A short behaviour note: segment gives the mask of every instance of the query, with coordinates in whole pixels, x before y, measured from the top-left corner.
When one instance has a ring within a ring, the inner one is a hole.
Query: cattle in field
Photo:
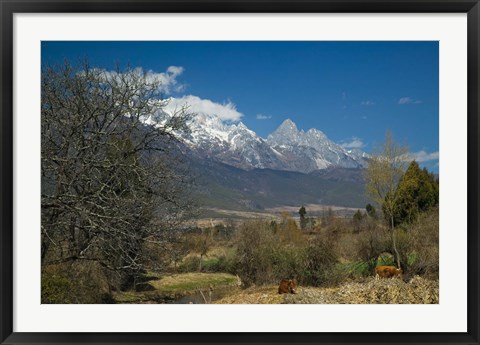
[[[283,279],[280,283],[278,290],[279,295],[280,294],[287,293],[295,294],[296,293],[297,283],[295,279]]]
[[[378,266],[376,267],[375,268],[375,277],[376,279],[383,278],[393,278],[400,277],[403,272],[401,268],[398,268],[394,266]]]

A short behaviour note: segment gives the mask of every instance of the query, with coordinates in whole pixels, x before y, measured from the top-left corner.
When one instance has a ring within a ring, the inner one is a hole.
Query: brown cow
[[[296,293],[297,283],[295,279],[283,279],[280,283],[278,290],[279,295],[280,294],[287,293],[295,294]]]
[[[393,278],[400,277],[403,272],[401,268],[398,268],[394,266],[378,266],[376,267],[375,268],[375,274],[376,279],[379,279],[380,277],[385,278]]]

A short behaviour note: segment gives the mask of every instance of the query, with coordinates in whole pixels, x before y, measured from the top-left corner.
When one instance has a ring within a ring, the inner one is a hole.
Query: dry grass
[[[278,295],[278,286],[263,286],[261,287],[253,287],[243,290],[241,290],[233,295],[225,297],[212,303],[216,304],[279,304],[284,303],[284,295]]]
[[[296,295],[289,294],[281,295],[277,293],[278,286],[253,287],[242,291],[236,294],[214,302],[218,304],[276,304],[280,303],[295,304],[439,304],[439,292],[438,281],[434,280],[428,280],[417,276],[408,282],[405,282],[399,279],[384,279],[376,280],[370,277],[363,282],[357,282],[347,283],[335,288],[298,287]]]
[[[338,303],[361,304],[438,304],[439,298],[438,281],[427,280],[420,277],[415,277],[410,282],[406,283],[399,279],[387,279],[375,280],[373,277],[364,283],[353,283],[342,286],[336,295],[338,299]]]

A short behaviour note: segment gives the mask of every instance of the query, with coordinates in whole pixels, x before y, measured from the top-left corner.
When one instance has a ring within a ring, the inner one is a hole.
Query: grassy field
[[[218,288],[238,285],[238,277],[225,273],[188,273],[159,276],[154,273],[149,273],[146,278],[150,279],[147,283],[152,287],[152,291],[132,291],[118,292],[114,293],[114,300],[118,303],[159,303],[172,302],[190,294],[198,293],[200,291],[206,291],[212,288]]]

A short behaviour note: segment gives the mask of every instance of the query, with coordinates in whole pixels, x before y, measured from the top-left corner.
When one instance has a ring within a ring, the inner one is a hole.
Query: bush
[[[439,267],[439,212],[438,208],[434,208],[434,209],[421,215],[413,225],[410,231],[411,233],[414,251],[413,256],[414,260],[409,270],[412,275],[425,275],[433,279],[438,279]]]
[[[338,259],[331,245],[325,241],[317,240],[304,249],[303,265],[301,266],[302,270],[299,278],[300,282],[306,285],[318,286],[325,285],[333,285],[343,280],[343,272],[337,264],[338,263]]]
[[[391,243],[391,238],[388,232],[389,230],[382,228],[376,220],[372,218],[364,219],[364,229],[356,236],[354,249],[356,258],[361,260],[366,263],[367,267],[366,269],[362,270],[363,274],[368,276],[372,274],[374,268],[377,264],[377,260],[380,254],[386,251],[389,251],[389,247]]]
[[[75,262],[45,266],[42,271],[41,282],[42,289],[41,294],[41,300],[43,304],[89,304],[112,303],[111,290],[105,273],[98,263],[94,262]]]
[[[406,280],[406,274],[409,274],[410,268],[410,262],[409,258],[414,250],[414,242],[412,236],[411,231],[400,227],[395,230],[396,242],[397,249],[399,253],[400,257],[400,265],[403,270],[403,275]],[[394,253],[393,244],[390,249],[390,253]]]
[[[275,251],[279,246],[279,242],[276,238],[270,225],[261,221],[245,222],[238,230],[237,239],[237,252],[238,268],[237,273],[240,277],[245,287],[255,284],[263,284],[277,280],[274,275],[272,263]]]
[[[182,272],[198,272],[200,267],[201,259],[200,257],[196,256],[187,256],[182,262],[179,266],[179,271]]]
[[[64,304],[75,303],[71,294],[72,283],[71,280],[66,277],[53,273],[52,274],[46,273],[42,273],[41,290],[41,304]]]
[[[283,244],[288,245],[301,245],[304,241],[302,230],[299,229],[295,220],[287,213],[283,212],[281,215],[281,222],[276,226],[274,230],[274,234],[278,237]]]
[[[333,284],[343,279],[343,272],[337,267],[338,259],[333,246],[326,241],[316,240],[308,245],[303,241],[296,241],[296,244],[286,242],[277,232],[277,235],[269,224],[257,221],[246,223],[239,230],[237,239],[238,243],[235,262],[236,271],[231,273],[239,275],[245,287],[255,285],[278,283],[283,278],[296,278],[301,284],[317,286]]]
[[[275,282],[277,282],[285,278],[294,278],[300,280],[302,271],[301,267],[302,267],[304,257],[302,247],[286,246],[275,248],[271,256],[272,275]]]
[[[233,274],[237,274],[238,271],[240,266],[239,257],[236,250],[231,250],[226,253],[226,254],[219,257],[219,263],[218,261],[219,271],[222,272]]]
[[[223,271],[222,262],[223,261],[219,258],[209,258],[211,259],[207,259],[203,260],[202,265],[202,271],[205,272],[219,272]]]

